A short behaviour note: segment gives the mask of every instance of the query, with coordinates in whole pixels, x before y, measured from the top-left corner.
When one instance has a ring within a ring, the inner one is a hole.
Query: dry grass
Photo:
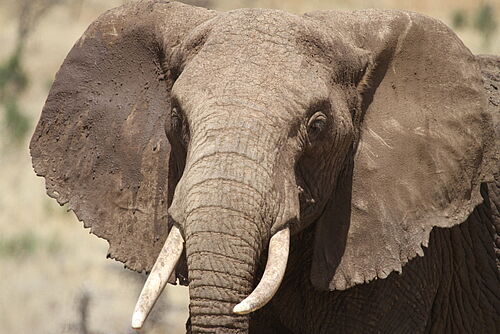
[[[87,333],[128,333],[130,315],[143,280],[142,276],[123,270],[119,263],[105,259],[107,243],[87,233],[72,215],[66,212],[45,195],[43,180],[33,174],[27,146],[28,138],[19,146],[14,147],[6,145],[9,141],[5,131],[0,130],[0,322],[4,333],[84,333],[80,319],[82,315],[82,301],[88,296],[87,319]],[[30,82],[20,101],[21,108],[31,120],[31,128],[35,125],[47,94],[50,83],[68,51],[90,22],[105,10],[120,4],[125,1],[74,0],[67,5],[56,7],[41,23],[29,41],[24,61]],[[241,7],[267,7],[284,9],[294,12],[303,12],[316,9],[377,7],[409,9],[426,13],[450,23],[452,13],[460,8],[471,14],[477,7],[477,1],[467,0],[442,1],[426,0],[415,1],[405,0],[332,0],[287,1],[271,0],[212,0],[215,7],[225,10]],[[151,333],[183,333],[184,323],[187,316],[187,292],[185,288],[170,287],[158,307],[154,325],[143,332]],[[0,63],[11,51],[14,44],[15,21],[14,4],[6,0],[0,0]],[[466,45],[477,53],[485,51],[481,36],[475,31],[470,29],[458,32]],[[497,30],[489,48],[490,53],[500,54],[500,35]],[[500,3],[496,2],[496,13],[500,13]]]

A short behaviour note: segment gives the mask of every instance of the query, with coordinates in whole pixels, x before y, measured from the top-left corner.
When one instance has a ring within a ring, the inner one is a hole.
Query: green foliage
[[[478,30],[482,35],[485,46],[489,46],[492,37],[497,28],[497,22],[495,16],[494,9],[491,5],[487,4],[482,4],[478,9],[474,22],[474,28]]]
[[[31,231],[25,231],[16,235],[8,237],[0,237],[0,257],[26,257],[35,255],[38,252],[43,251],[52,254],[59,253],[63,247],[61,240],[56,234],[46,239],[42,238]]]
[[[0,65],[0,99],[3,100],[9,95],[15,94],[23,91],[27,87],[28,83],[28,78],[23,68],[22,69],[21,57],[22,53],[18,48],[9,58],[6,62]]]
[[[37,249],[39,245],[39,239],[35,236],[33,232],[28,231],[12,237],[10,238],[0,238],[0,256],[19,256],[23,257],[28,255],[32,255]]]
[[[4,114],[2,118],[6,127],[7,136],[14,143],[20,143],[25,138],[30,127],[30,119],[22,113],[19,106],[19,101],[20,95],[24,92],[28,85],[28,77],[22,66],[21,57],[22,53],[21,48],[17,48],[7,61],[0,65],[0,103],[3,107]]]
[[[458,29],[462,29],[466,27],[468,23],[467,20],[467,16],[465,11],[460,9],[456,9],[452,14],[452,24],[453,28]]]
[[[483,41],[483,47],[486,52],[491,43],[491,40],[495,33],[498,26],[496,14],[493,6],[487,3],[484,3],[479,6],[475,12],[468,14],[464,9],[458,9],[452,12],[451,21],[453,28],[458,29],[463,29],[468,28],[476,30],[480,35]]]
[[[20,109],[18,105],[17,99],[12,99],[4,103],[5,113],[5,123],[11,139],[16,143],[20,143],[26,136],[30,128],[30,121],[28,117],[21,113]]]

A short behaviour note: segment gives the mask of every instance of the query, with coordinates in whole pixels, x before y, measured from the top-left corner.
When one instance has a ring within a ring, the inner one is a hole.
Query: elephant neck
[[[451,228],[435,228],[431,235],[431,240],[428,248],[425,253],[436,256],[439,260],[439,266],[434,267],[439,276],[439,287],[437,288],[427,330],[431,332],[443,332],[450,328],[454,328],[454,332],[474,332],[489,333],[498,332],[498,302],[500,298],[500,278],[498,254],[495,242],[499,237],[496,227],[500,224],[497,207],[499,202],[493,189],[497,185],[493,184],[482,184],[481,193],[484,199],[483,203],[477,206],[465,222]],[[490,316],[496,314],[496,319]]]

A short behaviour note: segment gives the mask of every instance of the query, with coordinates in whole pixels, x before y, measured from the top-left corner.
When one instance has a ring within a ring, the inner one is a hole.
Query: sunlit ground
[[[0,113],[0,333],[128,333],[131,313],[144,279],[141,275],[123,269],[120,263],[105,259],[108,244],[85,231],[72,213],[68,213],[45,195],[43,180],[35,176],[32,170],[27,145],[54,76],[68,51],[90,22],[107,9],[121,4],[125,1],[113,0],[104,1],[90,0],[62,1],[42,16],[29,38],[19,61],[24,72],[16,84],[4,84],[6,63],[16,47],[19,1],[0,0]],[[385,8],[402,8],[423,12],[440,19],[453,26],[468,47],[476,53],[500,53],[500,3],[492,1],[464,0],[433,1],[359,0],[334,1],[318,0],[205,1],[200,0],[192,2],[226,10],[242,7],[267,7],[284,9],[298,13],[316,9]],[[161,300],[143,333],[184,333],[184,324],[187,317],[188,296],[185,288],[170,286]],[[490,3],[490,10],[483,10]]]

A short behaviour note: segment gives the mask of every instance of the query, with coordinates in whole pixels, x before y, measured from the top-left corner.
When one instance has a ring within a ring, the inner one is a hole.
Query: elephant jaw
[[[179,259],[184,247],[184,242],[181,234],[178,228],[174,226],[170,232],[162,249],[141,292],[133,313],[132,320],[132,328],[136,329],[140,329],[155,303],[163,290]],[[252,293],[232,309],[235,314],[248,314],[261,308],[267,304],[272,298],[281,284],[285,272],[289,254],[290,232],[288,227],[277,232],[270,240],[268,259],[262,279]]]

